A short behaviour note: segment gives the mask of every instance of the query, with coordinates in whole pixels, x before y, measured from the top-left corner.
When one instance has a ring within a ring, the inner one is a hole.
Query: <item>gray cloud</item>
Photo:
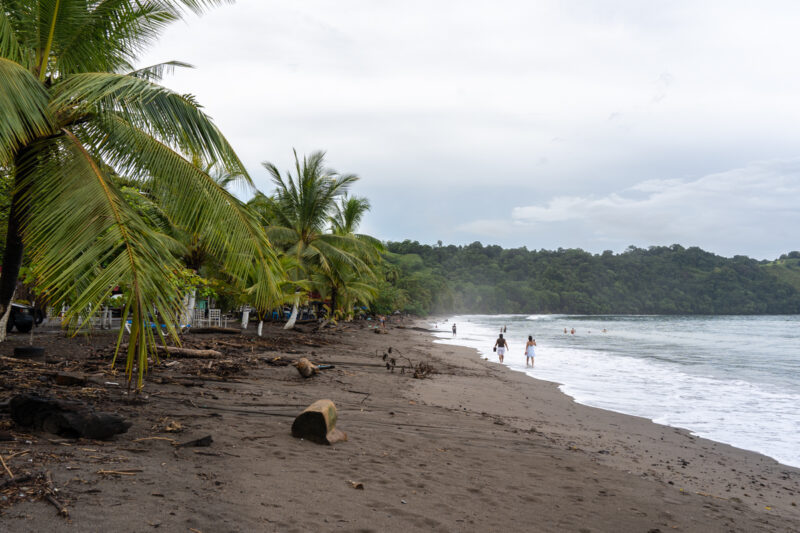
[[[800,155],[800,69],[794,68],[799,42],[800,3],[774,0],[751,6],[716,0],[641,4],[635,0],[583,1],[457,1],[388,3],[365,0],[287,2],[243,0],[171,28],[142,64],[178,58],[198,66],[165,81],[171,88],[195,94],[235,146],[261,189],[272,187],[259,162],[266,160],[288,169],[293,146],[303,153],[326,148],[333,167],[363,176],[354,192],[368,195],[374,207],[364,226],[381,238],[464,243],[479,240],[510,246],[608,248],[665,243],[698,244],[720,252],[768,256],[799,247],[784,224],[796,220],[797,190],[789,186],[783,195],[759,192],[758,181],[740,181],[759,172],[776,189],[778,171],[761,161],[791,161]],[[735,238],[716,227],[729,227],[744,216],[753,226],[738,225]],[[733,189],[759,202],[744,203],[730,196]]]
[[[598,244],[612,242],[662,244],[679,243],[700,245],[706,248],[733,255],[746,246],[763,256],[773,257],[781,251],[769,243],[776,236],[789,243],[800,224],[800,211],[797,207],[800,196],[800,160],[760,162],[744,168],[708,175],[695,180],[650,180],[639,183],[626,190],[602,196],[563,196],[552,198],[544,204],[514,207],[510,219],[515,223],[538,227],[538,231],[558,232],[560,224],[572,222],[579,225],[589,247],[596,249]]]

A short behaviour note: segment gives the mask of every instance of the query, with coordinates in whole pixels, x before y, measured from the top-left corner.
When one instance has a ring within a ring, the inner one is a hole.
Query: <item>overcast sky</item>
[[[242,0],[170,27],[157,46],[144,55],[143,65],[173,59],[196,65],[165,79],[166,86],[196,95],[242,157],[259,189],[273,190],[262,161],[274,162],[281,170],[290,168],[293,147],[301,154],[326,149],[329,167],[362,177],[352,192],[369,198],[373,207],[361,229],[382,239],[467,244],[474,241],[533,249],[580,248],[593,252],[678,243],[730,256],[737,254],[770,259],[800,247],[800,1],[567,1],[312,0],[302,1]]]

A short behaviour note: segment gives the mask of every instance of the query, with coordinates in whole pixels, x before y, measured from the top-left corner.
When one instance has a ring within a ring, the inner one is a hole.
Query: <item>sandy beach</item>
[[[84,401],[104,410],[122,413],[134,423],[129,431],[109,441],[75,441],[17,427],[1,414],[0,428],[15,440],[0,442],[0,452],[13,475],[50,471],[60,500],[69,508],[69,518],[62,518],[53,505],[36,497],[0,503],[0,530],[11,532],[129,532],[378,531],[709,532],[800,531],[800,471],[760,455],[706,440],[642,419],[578,405],[549,382],[536,380],[479,357],[474,350],[437,344],[421,324],[408,321],[379,335],[360,322],[316,334],[308,325],[290,333],[268,324],[263,341],[251,335],[189,335],[187,345],[219,349],[224,360],[174,359],[152,368],[140,401],[131,404],[122,387],[104,384],[122,379],[105,371],[111,337],[97,337],[90,343],[53,334],[41,342],[68,362],[34,366],[3,360],[0,372],[0,402],[24,388]],[[290,436],[291,420],[313,401],[323,398],[333,399],[339,410],[338,428],[348,433],[348,441],[324,446]],[[335,366],[306,381],[287,363],[303,356]],[[54,385],[47,376],[56,369],[83,372],[93,380],[82,387]],[[408,360],[433,364],[438,373],[423,380],[401,370]],[[208,435],[214,437],[210,447],[192,448],[172,445]],[[382,355],[391,347],[398,364],[393,373],[386,369]],[[14,336],[0,350],[6,356],[25,340]],[[10,480],[4,471],[0,483]]]

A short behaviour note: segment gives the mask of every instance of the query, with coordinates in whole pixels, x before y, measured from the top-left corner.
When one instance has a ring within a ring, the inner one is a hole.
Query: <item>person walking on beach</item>
[[[456,325],[457,324],[453,323],[452,328],[452,332],[454,337],[456,336],[456,332],[457,330]]]
[[[496,341],[494,348],[498,354],[499,360],[502,364],[505,352],[508,347],[507,341],[503,338],[503,334],[501,333]]]
[[[526,344],[526,368],[528,365],[528,360],[530,360],[530,365],[533,369],[534,363],[535,349],[536,343],[535,338],[534,340],[530,335]]]

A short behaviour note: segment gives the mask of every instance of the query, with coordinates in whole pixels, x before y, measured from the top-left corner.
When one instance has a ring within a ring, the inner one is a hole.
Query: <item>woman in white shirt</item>
[[[528,365],[528,361],[530,361],[530,366],[533,367],[534,365],[534,361],[536,341],[529,335],[525,350],[526,356],[526,368]]]

